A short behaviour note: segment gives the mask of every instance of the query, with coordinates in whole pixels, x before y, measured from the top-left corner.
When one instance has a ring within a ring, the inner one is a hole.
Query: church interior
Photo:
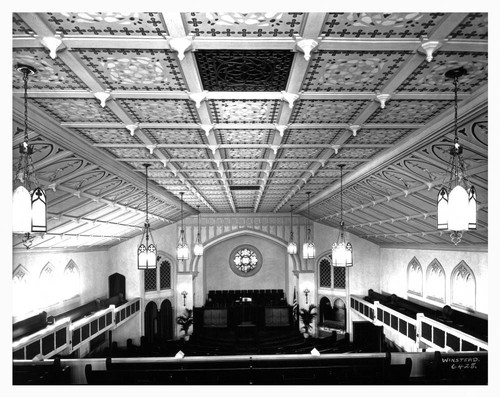
[[[51,12],[39,13],[13,12],[12,21],[12,385],[488,385],[488,313],[490,273],[488,263],[488,12],[379,13],[375,12]]]

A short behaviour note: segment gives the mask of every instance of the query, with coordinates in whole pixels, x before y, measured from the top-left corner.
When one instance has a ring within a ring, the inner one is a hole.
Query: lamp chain
[[[27,94],[28,86],[28,76],[29,72],[26,68],[26,70],[23,70],[24,92],[24,142],[27,147],[28,144],[28,98]]]

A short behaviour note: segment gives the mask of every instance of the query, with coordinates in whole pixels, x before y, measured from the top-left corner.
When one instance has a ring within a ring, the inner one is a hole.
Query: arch
[[[320,299],[319,304],[319,324],[325,324],[325,322],[333,320],[333,311],[331,302],[329,298],[325,296],[324,296]]]
[[[13,316],[16,317],[29,312],[32,308],[31,306],[35,300],[36,295],[33,295],[33,289],[31,283],[32,277],[28,270],[23,265],[18,265],[13,272],[12,298]]]
[[[451,304],[470,309],[475,310],[476,296],[476,281],[474,273],[463,259],[451,272],[451,278],[450,282],[451,286]]]
[[[161,342],[173,339],[173,312],[172,305],[169,299],[164,299],[160,305],[159,318],[158,324],[159,324],[158,330],[159,336]]]
[[[146,306],[144,310],[144,333],[147,343],[152,344],[157,341],[158,329],[158,309],[156,304],[154,301],[150,301]]]
[[[80,295],[80,272],[78,267],[74,261],[70,259],[63,272],[63,282],[61,286],[64,299],[68,299]]]
[[[54,304],[58,302],[60,297],[60,284],[58,278],[55,267],[49,261],[41,270],[39,278],[37,295],[38,303],[41,308],[49,306]]]
[[[318,271],[318,284],[320,288],[333,288],[332,277],[332,271],[331,260],[327,254],[318,258],[318,265],[317,263]]]
[[[423,276],[422,267],[420,263],[416,257],[413,257],[410,261],[407,268],[407,291],[417,295],[422,296],[423,292]]]
[[[335,325],[337,329],[345,330],[346,326],[346,307],[345,302],[344,300],[340,298],[336,298],[333,303],[333,320]]]
[[[276,236],[268,233],[252,229],[246,228],[242,228],[237,230],[221,234],[209,240],[204,243],[204,248],[205,250],[224,241],[235,237],[242,236],[253,236],[258,237],[269,240],[285,248],[286,251],[289,242]],[[191,271],[195,272],[198,270],[198,266],[200,258],[200,256],[194,256],[191,261]],[[295,255],[290,255],[292,259],[293,266],[293,270],[300,270],[300,262],[296,253]]]
[[[446,283],[445,272],[443,267],[437,259],[433,259],[431,263],[428,266],[426,272],[426,294],[428,298],[439,301],[444,303],[446,294]]]

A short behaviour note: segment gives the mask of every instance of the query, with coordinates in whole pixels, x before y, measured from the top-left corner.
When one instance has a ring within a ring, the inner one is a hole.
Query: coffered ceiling
[[[340,220],[340,164],[344,164],[343,216],[347,231],[382,246],[453,246],[449,234],[436,231],[436,194],[447,173],[448,151],[453,139],[454,105],[453,81],[445,78],[445,71],[463,66],[468,74],[459,80],[458,108],[459,130],[469,177],[477,189],[479,206],[477,231],[464,233],[460,248],[485,247],[488,233],[488,113],[488,17],[486,13],[196,13],[13,13],[13,165],[17,164],[17,146],[23,138],[23,80],[15,66],[19,63],[34,66],[39,73],[29,78],[29,138],[35,147],[34,160],[38,178],[48,191],[48,234],[34,239],[32,248],[105,247],[141,233],[145,208],[145,163],[150,163],[149,210],[153,229],[180,220],[180,192],[185,192],[184,215],[202,213],[288,213],[292,211],[337,228]],[[23,247],[16,236],[14,247]],[[308,213],[307,192],[311,198]]]

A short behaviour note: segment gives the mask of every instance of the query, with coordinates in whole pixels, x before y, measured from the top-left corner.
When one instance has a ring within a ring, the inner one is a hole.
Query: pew
[[[62,366],[59,358],[57,358],[52,361],[14,362],[13,365],[13,385],[67,385],[71,384],[70,374],[72,369],[68,366]]]
[[[366,384],[404,384],[408,382],[411,366],[410,358],[404,365],[390,365],[390,353],[370,355],[362,354],[326,356],[290,355],[283,356],[221,357],[207,359],[191,357],[182,359],[158,360],[143,360],[133,361],[107,358],[106,363],[106,370],[94,370],[89,363],[85,369],[88,384],[125,384],[129,385],[146,384],[158,385],[177,384],[223,384],[228,385],[321,384],[325,385],[338,384]]]
[[[422,313],[428,318],[433,319],[453,328],[459,330],[486,342],[488,341],[488,320],[462,312],[453,309],[447,305],[442,308],[431,308],[400,297],[394,294],[390,295],[376,292],[369,288],[368,296],[363,299],[371,303],[378,301],[382,304],[412,318],[416,318],[416,313]]]
[[[45,328],[48,324],[47,317],[47,313],[44,311],[36,315],[15,323],[13,325],[13,342],[27,335],[30,335],[40,330]]]
[[[75,308],[65,312],[48,318],[49,323],[65,318],[69,318],[73,322],[87,316],[100,310],[106,309],[111,305],[119,306],[127,301],[123,299],[123,296],[120,292],[120,294],[110,298],[106,299],[96,299],[88,303]]]

